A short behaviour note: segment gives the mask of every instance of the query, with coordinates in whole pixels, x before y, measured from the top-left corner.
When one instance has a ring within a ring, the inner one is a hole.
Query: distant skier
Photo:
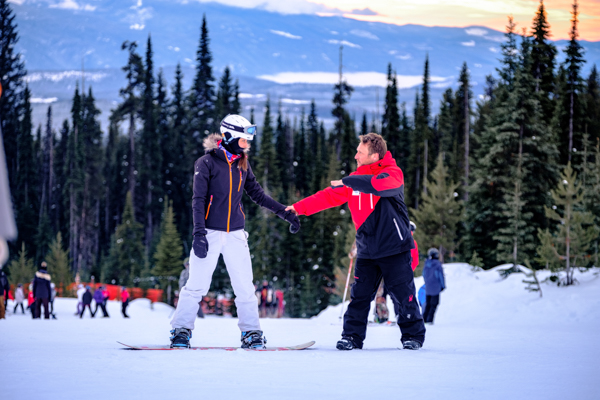
[[[82,318],[86,308],[88,308],[92,319],[96,315],[92,312],[91,308],[91,304],[93,296],[92,295],[90,286],[86,286],[85,290],[82,297],[82,307],[80,315],[80,318]]]
[[[425,283],[426,297],[424,315],[424,321],[428,324],[433,324],[434,316],[437,307],[439,303],[440,294],[445,288],[445,280],[442,266],[439,260],[439,251],[435,248],[430,248],[428,251],[428,258],[425,263],[423,274]]]
[[[23,290],[23,285],[19,283],[15,291],[15,303],[13,313],[16,314],[18,308],[20,305],[22,312],[22,314],[25,314],[24,309],[23,303],[25,299],[24,293]]]
[[[127,308],[129,304],[129,298],[130,296],[128,291],[126,287],[122,285],[121,292],[122,312],[123,317],[125,318],[129,318],[129,317],[126,312]]]
[[[1,264],[0,266],[0,319],[5,319],[6,301],[8,298],[8,294],[10,287],[8,280],[3,269]]]
[[[77,305],[77,311],[74,315],[80,315],[83,309],[83,296],[86,290],[83,284],[79,283],[81,284],[78,284],[78,288],[76,293],[78,302]]]
[[[36,318],[41,318],[41,307],[44,306],[44,319],[50,319],[50,314],[49,303],[51,295],[51,277],[47,271],[47,266],[46,262],[42,262],[35,276],[33,283],[33,294],[35,298],[34,314]]]
[[[365,337],[370,304],[383,276],[390,294],[399,304],[398,324],[402,333],[401,341],[404,348],[416,350],[422,347],[425,336],[425,327],[415,296],[414,278],[411,266],[411,251],[414,247],[414,241],[410,232],[407,208],[404,202],[404,181],[403,174],[390,153],[384,139],[378,134],[361,135],[355,158],[358,166],[357,171],[340,180],[332,181],[329,187],[286,208],[302,215],[310,215],[326,209],[348,203],[356,230],[357,257],[355,275],[355,282],[351,290],[351,301],[344,316],[344,325],[341,339],[336,346],[339,350],[351,350],[355,348],[362,348]]]
[[[193,208],[194,236],[190,258],[189,280],[181,290],[178,304],[171,322],[171,347],[188,347],[195,321],[199,302],[209,289],[220,253],[225,261],[234,291],[241,335],[242,348],[264,348],[266,341],[260,326],[257,302],[253,280],[251,259],[247,240],[249,235],[244,231],[245,217],[242,202],[242,188],[254,202],[274,213],[291,224],[290,230],[295,234],[301,227],[297,216],[265,193],[256,179],[248,162],[247,150],[256,133],[256,127],[240,115],[227,115],[220,124],[221,135],[215,134],[209,135],[204,141],[205,155],[196,160],[194,168]]]
[[[108,318],[109,316],[106,309],[105,302],[105,296],[103,288],[100,285],[95,291],[93,297],[94,302],[95,300],[95,309],[92,314],[94,315],[98,312],[98,308],[100,307],[103,313],[103,318]]]

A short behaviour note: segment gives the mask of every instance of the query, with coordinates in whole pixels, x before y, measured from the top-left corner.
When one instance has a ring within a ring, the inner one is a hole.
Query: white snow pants
[[[247,241],[247,234],[243,229],[230,232],[217,231],[208,229],[206,237],[209,245],[207,257],[202,259],[197,257],[192,249],[190,256],[190,265],[189,278],[186,284],[181,290],[177,307],[171,322],[172,328],[181,328],[194,329],[199,303],[209,290],[213,274],[221,253],[224,259],[234,292],[238,316],[238,326],[241,331],[260,330],[258,304],[254,286],[251,259]]]

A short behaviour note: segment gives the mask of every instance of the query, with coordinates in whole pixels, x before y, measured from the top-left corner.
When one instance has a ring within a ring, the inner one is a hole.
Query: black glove
[[[206,258],[209,246],[206,237],[206,235],[202,234],[195,234],[194,237],[192,246],[194,251],[194,254],[199,258]]]
[[[297,233],[300,229],[301,224],[300,223],[298,216],[295,214],[290,210],[291,211],[282,211],[277,213],[278,216],[283,219],[289,223],[290,223],[289,231],[293,234]]]

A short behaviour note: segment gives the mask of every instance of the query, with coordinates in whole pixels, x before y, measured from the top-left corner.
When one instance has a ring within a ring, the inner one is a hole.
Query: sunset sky
[[[504,30],[508,15],[512,14],[519,27],[531,27],[531,21],[539,5],[539,0],[400,0],[396,1],[374,0],[367,1],[353,0],[310,0],[308,1],[349,12],[367,7],[378,15],[364,15],[344,14],[350,17],[367,21],[378,21],[399,24],[415,23],[424,25],[457,26],[481,25],[500,30]],[[569,0],[545,0],[544,4],[546,8],[554,39],[567,39],[571,24],[571,13],[573,1]],[[600,39],[600,0],[579,0],[579,30],[581,39],[596,41]]]
[[[441,26],[462,27],[474,25],[480,25],[499,30],[504,31],[508,15],[513,15],[519,30],[524,27],[529,29],[539,4],[539,0],[368,0],[250,0],[216,0],[219,3],[250,8],[258,7],[271,11],[294,14],[299,13],[325,15],[340,15],[361,20],[391,23],[400,25],[415,24],[430,26]],[[568,39],[573,0],[544,0],[551,28],[552,39]],[[579,28],[580,40],[600,41],[600,0],[579,0]],[[215,0],[196,0],[202,2]]]

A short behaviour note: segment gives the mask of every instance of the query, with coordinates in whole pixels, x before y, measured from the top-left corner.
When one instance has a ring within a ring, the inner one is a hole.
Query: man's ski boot
[[[404,349],[413,350],[419,350],[422,346],[422,344],[416,340],[410,339],[403,342],[403,347]]]
[[[242,343],[241,348],[248,349],[266,349],[265,345],[267,342],[266,338],[263,335],[263,331],[259,330],[254,330],[250,331],[243,331],[241,334],[241,341]]]
[[[190,344],[189,341],[192,336],[191,330],[184,328],[175,328],[169,332],[173,335],[170,337],[171,343],[170,348],[190,348]]]
[[[345,350],[362,349],[362,344],[358,344],[351,336],[342,336],[342,339],[337,342],[336,347],[339,350]]]

